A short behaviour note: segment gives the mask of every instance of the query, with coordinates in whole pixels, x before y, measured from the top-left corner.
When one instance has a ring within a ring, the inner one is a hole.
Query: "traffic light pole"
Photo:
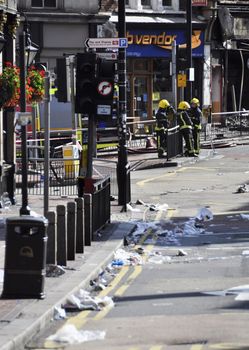
[[[129,170],[127,150],[126,141],[126,127],[127,113],[127,109],[126,82],[126,48],[119,48],[118,57],[118,82],[119,88],[118,121],[118,133],[119,137],[118,158],[117,172],[118,188],[118,204],[123,206],[123,210],[126,211],[127,210],[126,205],[130,200],[130,183],[129,179],[130,175]],[[119,37],[126,37],[125,9],[125,0],[118,0],[118,29]]]
[[[186,13],[187,21],[186,31],[187,43],[187,67],[188,69],[192,68],[192,0],[188,0],[186,1],[187,5]],[[187,80],[186,97],[187,102],[188,101],[190,101],[192,97],[192,80],[191,82],[188,78]]]

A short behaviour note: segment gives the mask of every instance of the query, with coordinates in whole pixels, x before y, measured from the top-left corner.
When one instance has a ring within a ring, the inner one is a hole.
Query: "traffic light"
[[[95,77],[96,71],[95,67],[96,63],[96,53],[78,53],[76,57],[76,91],[75,108],[75,112],[85,114],[96,114],[96,105],[95,101],[96,95],[96,81]]]
[[[114,88],[115,66],[115,62],[111,60],[107,60],[100,57],[97,62],[97,67],[96,90],[96,98],[97,112],[97,116],[111,116],[112,111],[113,99]]]
[[[57,89],[55,92],[55,97],[57,98],[58,102],[69,102],[70,100],[70,78],[69,63],[69,59],[65,57],[61,57],[63,58],[57,58],[56,61],[56,66],[55,70],[56,76],[54,83],[54,84]]]
[[[176,47],[176,66],[177,72],[182,71],[184,71],[187,67],[187,48],[183,48],[178,45]]]

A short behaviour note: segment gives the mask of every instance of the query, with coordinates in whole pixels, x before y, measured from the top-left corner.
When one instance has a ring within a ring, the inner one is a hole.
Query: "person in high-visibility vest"
[[[192,130],[193,135],[194,149],[195,154],[199,154],[200,152],[200,136],[201,128],[202,112],[200,108],[199,109],[200,104],[199,99],[195,98],[192,98],[191,102],[190,100],[190,107],[189,114],[193,124],[193,132]]]
[[[185,153],[186,156],[194,157],[198,157],[197,156],[194,152],[192,136],[192,132],[193,124],[188,113],[190,106],[188,102],[186,101],[181,101],[178,106],[178,123],[180,131],[184,139],[185,143],[186,152]]]
[[[167,130],[169,126],[170,121],[174,118],[174,116],[176,113],[174,109],[166,99],[163,99],[159,102],[158,109],[155,116],[156,120],[156,125],[155,129],[157,136],[157,143],[158,157],[161,158],[166,156],[167,148]]]

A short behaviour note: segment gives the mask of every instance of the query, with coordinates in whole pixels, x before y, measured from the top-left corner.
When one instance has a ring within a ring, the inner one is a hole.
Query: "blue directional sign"
[[[119,47],[122,48],[126,48],[128,45],[127,38],[119,38]]]

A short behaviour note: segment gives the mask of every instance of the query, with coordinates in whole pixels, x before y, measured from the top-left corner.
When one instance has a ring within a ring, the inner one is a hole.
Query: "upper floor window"
[[[141,5],[144,7],[150,7],[151,6],[150,1],[151,0],[141,0]]]
[[[172,6],[172,0],[162,0],[162,5],[165,6]]]
[[[31,3],[31,7],[44,8],[56,8],[56,0],[32,0]]]

